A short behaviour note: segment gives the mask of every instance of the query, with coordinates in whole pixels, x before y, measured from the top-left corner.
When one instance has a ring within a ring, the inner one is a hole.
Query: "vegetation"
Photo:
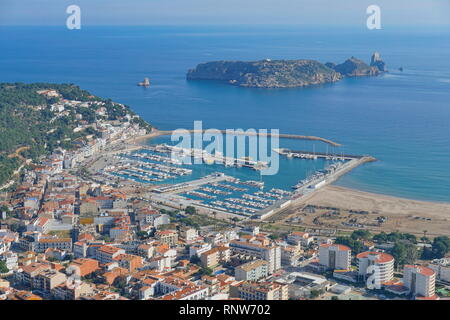
[[[200,270],[200,272],[202,275],[206,275],[211,276],[213,275],[213,270],[210,268],[206,267],[202,267]]]
[[[9,271],[9,270],[6,265],[5,261],[0,261],[0,273],[8,273]]]
[[[310,60],[276,60],[270,61],[267,60],[263,61],[253,61],[249,62],[237,61],[217,61],[199,64],[196,68],[188,71],[187,80],[219,80],[226,81],[231,84],[244,87],[263,87],[267,88],[274,87],[298,87],[339,81],[342,77],[342,75],[330,68],[316,61]]]
[[[450,239],[446,236],[442,236],[434,238],[431,249],[429,248],[424,248],[422,255],[422,259],[439,259],[445,257],[448,252],[450,252]]]
[[[419,257],[419,251],[416,245],[415,244],[408,241],[404,241],[399,240],[395,244],[392,250],[391,249],[391,253],[395,260],[395,265],[400,266],[407,264],[414,264],[415,262]]]
[[[6,183],[23,162],[23,158],[37,160],[41,157],[52,152],[59,147],[69,150],[86,141],[86,137],[93,135],[98,137],[99,133],[93,128],[73,132],[78,125],[76,115],[81,115],[83,120],[90,124],[94,123],[98,119],[111,121],[118,120],[125,121],[125,116],[129,115],[134,123],[139,123],[150,132],[151,127],[127,107],[96,97],[72,84],[60,84],[38,83],[31,84],[15,83],[1,83],[0,88],[0,186]],[[91,101],[91,107],[74,107],[65,103],[61,98],[83,102]],[[56,90],[62,97],[50,97],[36,93],[41,90]],[[56,113],[50,106],[56,103],[64,105],[64,114]],[[107,111],[104,116],[99,116],[97,110],[101,107],[105,107]]]
[[[139,231],[136,233],[136,237],[137,236],[139,240],[144,240],[149,238],[149,234],[147,232],[143,231]]]
[[[314,299],[317,298],[323,294],[324,294],[324,291],[322,290],[318,290],[314,289],[312,290],[311,290],[310,294],[310,298]]]
[[[337,236],[335,243],[345,245],[351,248],[352,252],[353,252],[356,254],[360,253],[360,252],[364,251],[364,246],[362,241],[353,239],[351,235],[350,237],[347,236],[339,236],[338,238]]]
[[[400,240],[404,240],[408,241],[412,243],[417,243],[417,239],[415,235],[407,233],[394,232],[387,234],[384,232],[382,232],[378,234],[374,236],[373,235],[373,240],[379,243],[396,242]]]
[[[372,236],[370,232],[366,230],[355,230],[348,236],[338,236],[335,242],[350,247],[355,254],[357,254],[367,249],[362,242],[370,240],[375,241],[380,244],[390,243],[394,245],[389,252],[395,259],[396,266],[401,266],[407,264],[414,264],[417,259],[432,259],[444,257],[450,250],[450,239],[446,236],[441,236],[434,239],[430,248],[426,247],[422,250],[417,247],[417,239],[414,234],[396,232],[388,233],[382,232]],[[426,240],[425,243],[429,243],[429,239],[422,236],[421,240]]]
[[[189,214],[196,214],[197,212],[195,207],[191,206],[187,206],[185,210],[186,213]]]
[[[4,213],[6,213],[6,217],[8,217],[12,214],[11,213],[9,209],[6,205],[2,205],[0,208],[0,213],[6,212]]]

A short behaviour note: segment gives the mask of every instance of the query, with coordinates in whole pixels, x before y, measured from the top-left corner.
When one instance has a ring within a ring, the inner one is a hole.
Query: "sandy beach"
[[[438,235],[450,235],[450,203],[429,202],[413,200],[372,193],[364,192],[352,189],[331,185],[319,190],[306,201],[306,204],[324,207],[333,207],[341,209],[341,211],[368,211],[367,215],[357,215],[353,214],[353,217],[358,216],[362,216],[362,218],[356,218],[369,224],[377,216],[383,216],[387,217],[386,223],[379,227],[368,227],[371,229],[381,231],[394,231],[396,230],[418,234],[422,234],[425,229],[428,236]],[[338,218],[336,222],[342,223]]]

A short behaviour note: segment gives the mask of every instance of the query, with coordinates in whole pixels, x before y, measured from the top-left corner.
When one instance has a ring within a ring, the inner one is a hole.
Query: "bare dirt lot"
[[[424,229],[427,236],[450,235],[450,203],[426,202],[368,193],[336,186],[327,186],[313,194],[302,206],[294,207],[283,215],[282,220],[276,224],[285,226],[302,226],[306,228],[335,229],[347,231],[364,228],[376,232],[390,232],[394,231],[407,232],[419,235],[424,235]]]

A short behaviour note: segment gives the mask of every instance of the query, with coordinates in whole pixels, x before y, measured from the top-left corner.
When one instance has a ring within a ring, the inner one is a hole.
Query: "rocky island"
[[[188,71],[187,76],[187,80],[214,80],[225,81],[233,85],[244,87],[267,88],[278,88],[301,87],[337,82],[345,77],[370,76],[376,76],[387,71],[385,64],[382,60],[380,54],[376,52],[372,56],[370,66],[361,60],[352,57],[341,64],[328,63],[324,64],[314,60],[272,60],[268,59],[257,61],[216,61],[199,64],[196,68]]]

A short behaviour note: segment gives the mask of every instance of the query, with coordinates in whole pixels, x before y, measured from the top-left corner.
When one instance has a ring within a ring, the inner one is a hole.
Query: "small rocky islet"
[[[328,62],[324,64],[314,60],[308,60],[304,59],[296,60],[272,60],[268,59],[257,61],[216,61],[198,64],[197,67],[188,71],[187,76],[187,80],[212,80],[225,81],[232,85],[244,87],[265,88],[281,88],[304,87],[314,85],[337,82],[346,77],[377,76],[387,71],[386,65],[377,51],[372,55],[370,64],[367,64],[363,61],[353,57],[340,64]]]

